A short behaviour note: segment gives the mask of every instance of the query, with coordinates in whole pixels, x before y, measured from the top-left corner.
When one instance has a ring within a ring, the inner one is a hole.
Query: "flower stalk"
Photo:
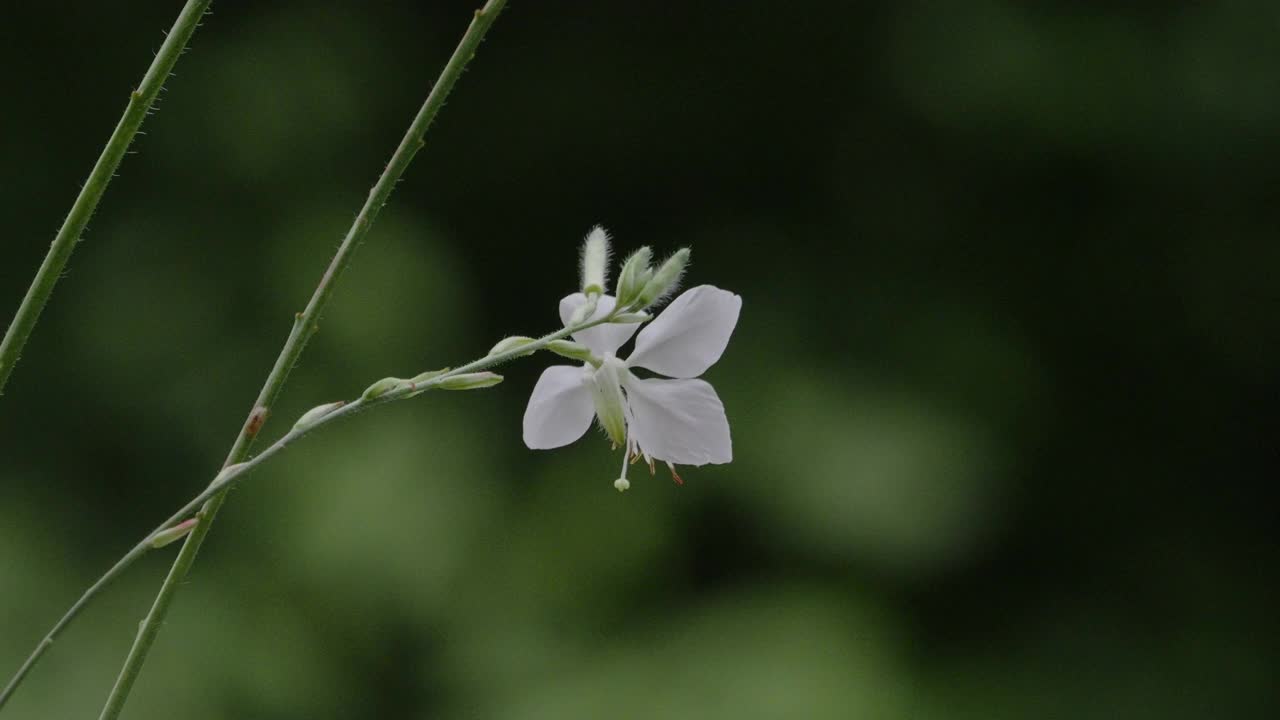
[[[45,652],[55,639],[101,591],[144,555],[158,547],[176,531],[197,532],[210,523],[204,509],[211,499],[222,496],[246,479],[249,474],[301,438],[338,420],[374,407],[415,397],[429,390],[448,387],[451,380],[472,375],[545,348],[553,342],[576,332],[608,322],[606,317],[561,329],[521,347],[488,355],[449,371],[431,371],[407,380],[401,380],[373,399],[362,397],[346,403],[336,402],[314,408],[303,415],[290,431],[251,459],[224,467],[206,489],[185,504],[143,538],[82,594],[35,649],[19,673],[6,687],[6,699],[33,664]]]

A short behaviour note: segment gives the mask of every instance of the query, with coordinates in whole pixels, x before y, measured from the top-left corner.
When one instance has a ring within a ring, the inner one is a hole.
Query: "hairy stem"
[[[248,454],[249,446],[283,387],[290,369],[295,365],[309,338],[317,329],[321,311],[330,299],[337,279],[349,264],[355,249],[363,239],[413,158],[424,145],[423,137],[464,69],[505,4],[505,0],[489,0],[475,16],[360,211],[323,276],[308,305],[300,315],[245,424],[233,445],[224,467],[241,462]],[[211,495],[200,511],[200,520],[184,543],[141,626],[133,645],[100,715],[101,720],[114,720],[119,714],[160,630],[173,598],[194,562],[200,547],[226,497],[223,489]]]
[[[152,107],[161,89],[198,25],[211,0],[188,0],[137,89],[131,93],[125,110],[63,223],[8,329],[0,345],[0,395],[3,390],[33,330],[80,238],[127,150]],[[0,695],[0,707],[8,695],[7,691]]]

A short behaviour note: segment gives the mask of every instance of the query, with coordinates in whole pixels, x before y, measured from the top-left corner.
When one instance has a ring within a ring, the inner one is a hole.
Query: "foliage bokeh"
[[[983,3],[798,6],[765,2],[683,4],[514,2],[486,42],[356,261],[265,431],[272,437],[308,406],[355,395],[371,380],[465,361],[503,336],[552,330],[557,298],[574,288],[576,242],[594,222],[607,224],[622,247],[694,248],[691,281],[731,288],[746,302],[727,355],[709,374],[731,414],[736,462],[612,490],[616,458],[600,438],[551,453],[525,450],[518,420],[544,357],[509,366],[505,385],[480,393],[429,395],[329,429],[282,456],[231,497],[125,712],[133,718],[542,717],[1262,717],[1273,707],[1276,562],[1266,481],[1274,480],[1280,296],[1275,167],[1280,167],[1277,12],[1269,3]],[[208,483],[319,273],[468,20],[470,3],[216,3],[81,244],[0,405],[0,671],[7,675],[78,592],[149,528]],[[0,123],[1,308],[13,308],[178,4],[158,2],[7,7],[0,54],[10,84]],[[59,641],[8,710],[16,718],[82,717],[96,713],[168,562],[157,552],[112,589]]]

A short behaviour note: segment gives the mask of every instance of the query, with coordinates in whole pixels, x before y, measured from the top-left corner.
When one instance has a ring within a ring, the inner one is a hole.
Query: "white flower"
[[[675,464],[696,465],[728,463],[732,458],[730,431],[722,403],[710,384],[696,378],[717,361],[723,352],[738,320],[742,299],[735,294],[706,284],[684,292],[636,336],[635,350],[625,362],[614,354],[635,332],[638,324],[603,324],[576,333],[574,339],[588,347],[597,358],[582,366],[553,366],[544,371],[533,390],[523,421],[523,439],[530,449],[548,449],[567,445],[584,435],[595,416],[615,443],[624,446],[624,467],[629,455]],[[565,296],[558,309],[566,325],[576,309],[588,301],[583,293]],[[592,319],[606,317],[616,307],[613,296],[602,295]],[[631,368],[644,368],[676,379],[644,379],[632,374]]]

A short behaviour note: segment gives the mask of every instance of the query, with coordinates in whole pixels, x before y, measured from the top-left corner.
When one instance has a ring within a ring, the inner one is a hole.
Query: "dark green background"
[[[598,435],[556,452],[529,452],[520,440],[520,413],[546,356],[508,367],[506,384],[480,393],[430,395],[333,427],[280,457],[233,495],[174,610],[125,714],[133,718],[1148,718],[1265,717],[1272,708],[1277,657],[1275,508],[1280,292],[1280,10],[1275,3],[565,3],[515,1],[491,33],[349,272],[265,433],[274,437],[308,406],[353,396],[372,380],[466,361],[505,335],[554,330],[557,299],[575,288],[577,242],[593,223],[605,223],[621,247],[694,248],[690,284],[712,283],[743,295],[743,317],[723,360],[707,374],[727,405],[736,450],[733,465],[687,470],[685,487],[639,475],[625,497],[612,490],[617,458]],[[473,3],[215,3],[79,248],[0,404],[0,674],[7,676],[76,594],[147,530],[209,482],[310,290],[467,22]],[[180,2],[7,4],[0,25],[5,110],[0,115],[0,306],[8,318]],[[137,566],[63,636],[4,717],[94,718],[172,553],[159,553]]]

